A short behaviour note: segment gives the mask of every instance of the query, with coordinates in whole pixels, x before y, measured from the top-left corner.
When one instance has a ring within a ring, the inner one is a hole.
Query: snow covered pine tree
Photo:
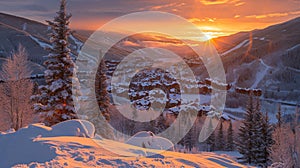
[[[210,152],[215,150],[215,136],[213,128],[212,120],[211,117],[209,123],[208,128],[209,131],[207,132],[212,132],[211,134],[206,141],[206,143],[208,146],[207,152],[208,151]]]
[[[249,105],[248,105],[245,119],[243,122],[243,126],[240,127],[239,131],[238,150],[243,156],[240,158],[243,163],[255,164],[263,167],[267,166],[270,162],[269,156],[270,148],[273,142],[272,137],[272,131],[267,114],[265,117],[260,110],[260,104],[258,100],[255,108],[253,102],[252,95],[250,95]]]
[[[229,126],[227,130],[227,134],[226,139],[227,137],[226,141],[227,139],[226,144],[226,150],[229,151],[233,151],[234,149],[233,133],[232,121],[230,119],[229,124]]]
[[[243,120],[243,124],[239,129],[237,144],[237,148],[239,152],[243,155],[240,159],[242,163],[249,163],[249,164],[253,163],[253,157],[251,152],[252,148],[252,139],[254,139],[255,138],[253,133],[251,132],[253,129],[254,125],[253,121],[255,110],[254,112],[253,102],[253,98],[251,94],[250,96],[249,103],[247,107],[247,110],[245,115],[245,119]]]
[[[107,69],[106,66],[104,59],[102,59],[98,68],[98,70],[96,74],[96,80],[95,84],[96,96],[99,107],[102,114],[107,121],[111,120],[110,119],[110,115],[108,109],[110,101],[107,90],[107,82],[106,84],[107,78],[105,73]],[[101,55],[101,52],[100,53]]]
[[[68,28],[69,22],[71,15],[66,13],[66,0],[61,0],[60,9],[57,13],[57,15],[54,19],[54,21],[47,21],[52,30],[50,38],[50,42],[52,43],[52,48],[49,48],[50,53],[47,60],[44,63],[47,68],[45,72],[45,77],[46,85],[39,87],[39,93],[31,98],[37,102],[34,106],[34,110],[40,114],[46,125],[50,126],[63,121],[76,118],[72,95],[72,81],[73,73],[75,66],[70,56],[70,49],[67,47],[69,46],[68,39],[70,33],[70,29]]]
[[[221,119],[219,123],[219,128],[217,133],[216,146],[217,150],[221,151],[224,150],[225,143],[224,141],[223,126],[223,122]]]

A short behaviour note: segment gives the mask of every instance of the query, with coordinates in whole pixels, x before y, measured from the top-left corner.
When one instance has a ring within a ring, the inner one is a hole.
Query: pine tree
[[[47,69],[45,72],[45,77],[46,85],[39,87],[39,93],[31,98],[37,102],[34,106],[35,111],[39,113],[44,121],[46,125],[50,126],[63,121],[76,118],[72,95],[72,79],[73,73],[75,66],[70,56],[70,52],[68,38],[70,33],[69,24],[69,20],[71,15],[66,13],[66,0],[61,0],[60,9],[57,13],[57,15],[54,19],[54,21],[47,21],[52,30],[50,37],[50,41],[53,47],[49,48],[49,53],[48,58],[44,63]]]
[[[110,101],[107,90],[107,82],[106,84],[107,79],[106,74],[105,75],[107,69],[105,63],[103,59],[102,59],[99,66],[98,70],[96,74],[96,86],[95,84],[96,95],[97,101],[101,112],[105,119],[108,121],[110,120],[110,117],[108,109]]]
[[[241,152],[242,156],[242,157],[238,158],[240,159],[242,163],[249,163],[249,164],[253,163],[253,157],[251,152],[253,144],[252,139],[254,139],[255,138],[253,133],[252,132],[254,126],[253,123],[254,113],[255,113],[253,105],[253,100],[252,95],[250,95],[249,102],[247,108],[246,114],[245,115],[245,119],[243,120],[243,124],[239,129],[239,134],[238,132],[239,138],[239,139],[237,142],[237,148],[240,154]]]
[[[224,150],[224,144],[225,146],[224,141],[223,127],[223,123],[221,120],[219,127],[217,136],[216,145],[217,150],[221,150],[220,151]]]
[[[271,162],[270,156],[271,148],[274,143],[274,141],[272,137],[273,129],[271,125],[270,124],[268,115],[267,112],[263,119],[262,128],[262,134],[263,138],[262,145],[263,147],[261,152],[262,154],[260,159],[260,163],[265,166],[268,166]]]
[[[229,151],[233,151],[234,149],[233,135],[233,131],[232,122],[230,119],[229,124],[229,126],[227,131],[227,135],[226,139],[227,137],[226,145],[226,149]]]
[[[257,100],[256,106],[255,108],[253,118],[253,126],[251,131],[250,129],[251,134],[252,134],[255,136],[251,139],[252,143],[252,147],[250,151],[251,151],[252,159],[252,163],[256,164],[257,165],[261,165],[265,162],[263,162],[264,152],[263,153],[264,147],[264,143],[263,126],[264,118],[262,113],[260,109],[260,104],[258,98]]]
[[[208,151],[214,151],[215,149],[215,137],[213,128],[212,119],[210,119],[208,127],[208,132],[212,132],[208,139],[207,138],[206,142],[208,146]]]
[[[252,97],[250,95],[250,99],[245,120],[243,121],[243,125],[240,129],[239,136],[240,139],[238,145],[238,151],[244,156],[240,158],[244,163],[255,164],[261,166],[267,166],[269,163],[269,156],[270,148],[273,142],[272,139],[272,130],[267,116],[264,116],[260,109],[260,103],[258,99],[257,100],[256,106],[254,109]]]

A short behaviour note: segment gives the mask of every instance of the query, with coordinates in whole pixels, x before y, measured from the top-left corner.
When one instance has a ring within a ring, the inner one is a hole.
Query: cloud
[[[234,5],[235,6],[240,6],[245,4],[245,2],[239,2]]]
[[[205,5],[211,5],[224,4],[228,2],[228,0],[200,0],[201,3]]]
[[[189,22],[197,24],[197,23],[204,22],[214,22],[218,19],[214,18],[211,18],[207,17],[202,19],[198,18],[192,18],[188,19]]]
[[[169,8],[175,9],[176,7],[180,7],[186,4],[184,3],[171,3],[169,4],[159,5],[151,7],[151,10],[158,10],[162,9]]]
[[[235,6],[240,6],[246,3],[244,2],[243,2],[240,0],[200,0],[201,3],[205,5],[216,5],[227,4],[231,4]]]
[[[189,22],[195,23],[193,22],[198,22],[202,21],[198,18],[192,18],[188,19],[189,21]]]
[[[300,13],[300,9],[299,11],[289,12],[291,15],[299,15]]]
[[[259,1],[243,0],[163,0],[107,0],[68,0],[68,12],[72,13],[71,27],[74,29],[87,29],[92,30],[96,29],[110,20],[120,16],[134,12],[153,10],[174,13],[185,18],[190,18],[189,21],[197,25],[204,25],[213,27],[216,25],[222,27],[222,31],[230,30],[239,31],[244,31],[256,28],[261,28],[271,24],[281,22],[287,20],[300,14],[299,7],[300,0],[288,0],[284,1],[276,0]],[[0,3],[0,11],[40,21],[51,20],[55,14],[59,7],[59,0],[28,0],[24,1],[16,0],[2,0]],[[261,19],[259,21],[255,19]]]
[[[235,15],[234,18],[240,18],[242,16],[238,15]]]
[[[249,15],[244,17],[249,18],[262,19],[266,18],[279,17],[283,17],[291,15],[299,15],[300,13],[300,11],[294,11],[292,12],[281,12],[273,13],[258,15]]]

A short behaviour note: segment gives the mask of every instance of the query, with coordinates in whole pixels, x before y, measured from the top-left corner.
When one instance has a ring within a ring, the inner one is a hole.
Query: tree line
[[[28,59],[25,49],[21,45],[3,65],[0,76],[0,80],[7,81],[0,84],[1,112],[2,123],[6,124],[7,128],[11,128],[17,130],[30,123],[34,122],[34,116],[38,115],[37,120],[43,122],[47,125],[50,126],[63,121],[77,118],[73,102],[72,87],[73,74],[75,70],[75,66],[70,54],[68,38],[70,34],[69,24],[71,15],[66,13],[66,0],[62,0],[59,11],[53,21],[47,21],[52,30],[50,40],[52,47],[48,48],[49,54],[44,64],[46,67],[44,74],[46,84],[39,86],[38,91],[32,97],[34,84],[31,79],[25,78],[31,75]],[[299,131],[298,116],[293,123],[283,123],[282,120],[281,108],[278,109],[277,118],[278,121],[276,125],[270,123],[269,116],[261,111],[259,101],[254,99],[250,94],[248,104],[245,115],[238,130],[235,130],[233,125],[235,121],[221,121],[216,129],[206,141],[204,145],[207,151],[229,151],[238,150],[242,157],[238,158],[240,162],[265,167],[270,165],[282,167],[300,167],[300,161],[298,156],[300,153],[299,137],[300,139]],[[109,110],[109,100],[105,82],[105,71],[100,69],[97,73],[99,80],[96,84],[96,90],[100,93],[97,97],[101,110],[106,120],[110,121]],[[193,140],[197,134],[193,134],[193,131],[197,132],[197,127],[193,127],[184,139],[179,143],[191,150],[195,145]],[[154,128],[166,128],[153,121],[150,125]],[[224,123],[228,122],[228,125],[225,132]],[[201,115],[196,121],[201,124]],[[255,96],[260,96],[261,92],[258,90]],[[176,117],[170,116],[171,120],[175,121]],[[212,129],[212,123],[210,123],[208,129]],[[104,62],[102,62],[100,67],[105,67]],[[128,129],[133,129],[131,124]],[[245,92],[240,89],[239,92]],[[159,133],[159,130],[154,131]],[[160,120],[167,120],[160,118]]]

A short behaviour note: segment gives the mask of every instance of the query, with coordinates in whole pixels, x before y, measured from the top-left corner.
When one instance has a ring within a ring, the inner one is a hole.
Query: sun
[[[211,40],[213,37],[214,39],[213,33],[211,32],[203,32],[203,33],[205,36],[206,41]]]

